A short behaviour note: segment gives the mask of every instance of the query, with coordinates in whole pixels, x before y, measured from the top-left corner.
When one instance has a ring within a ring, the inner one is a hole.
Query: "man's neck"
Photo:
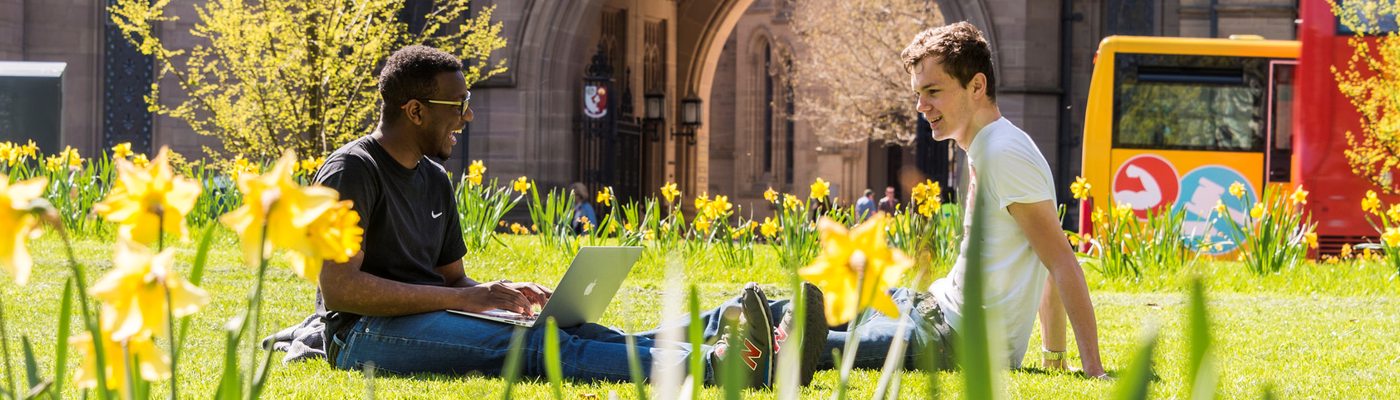
[[[974,141],[977,135],[988,125],[1002,118],[999,108],[995,103],[990,103],[975,110],[970,124],[961,139],[955,142],[966,152]]]
[[[423,154],[412,141],[411,134],[401,127],[396,127],[381,121],[375,131],[371,134],[380,144],[399,164],[408,169],[412,169],[416,167]]]

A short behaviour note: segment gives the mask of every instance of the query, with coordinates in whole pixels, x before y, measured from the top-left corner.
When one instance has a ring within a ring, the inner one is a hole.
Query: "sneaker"
[[[810,383],[816,371],[818,362],[826,347],[828,329],[824,315],[824,300],[822,292],[815,286],[804,281],[803,285],[805,314],[805,329],[802,352],[800,360],[800,384],[805,386]],[[794,303],[789,303],[784,309],[783,316],[775,328],[774,343],[774,353],[779,354],[793,331],[795,314]]]
[[[773,330],[767,304],[763,299],[760,289],[753,283],[745,287],[742,302],[741,324],[731,326],[739,329],[723,329],[727,332],[720,335],[720,339],[714,346],[710,359],[712,369],[717,383],[724,379],[724,361],[730,356],[741,357],[739,365],[747,378],[748,387],[765,388],[771,386],[774,366],[772,335]],[[730,344],[735,345],[732,350]]]

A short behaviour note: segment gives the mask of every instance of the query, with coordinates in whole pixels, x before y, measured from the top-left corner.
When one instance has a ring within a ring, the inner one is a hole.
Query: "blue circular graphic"
[[[1190,171],[1181,178],[1179,197],[1174,204],[1172,211],[1184,211],[1182,231],[1191,248],[1198,248],[1201,241],[1208,237],[1213,246],[1202,250],[1209,254],[1216,255],[1230,252],[1238,248],[1238,241],[1229,222],[1215,210],[1217,202],[1223,203],[1237,224],[1244,225],[1248,217],[1249,209],[1256,199],[1256,192],[1249,181],[1237,171],[1229,167],[1217,165],[1205,165]],[[1245,194],[1238,198],[1228,193],[1230,186],[1237,182],[1244,186]]]

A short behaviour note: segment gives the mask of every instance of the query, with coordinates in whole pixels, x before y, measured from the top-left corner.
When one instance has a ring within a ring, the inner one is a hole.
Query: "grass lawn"
[[[1234,262],[1201,262],[1198,271],[1166,272],[1137,282],[1107,281],[1092,271],[1086,272],[1098,315],[1104,365],[1111,371],[1124,368],[1143,334],[1156,328],[1162,341],[1156,358],[1154,398],[1185,397],[1184,284],[1186,277],[1197,272],[1205,277],[1222,398],[1258,398],[1268,385],[1282,398],[1400,398],[1400,284],[1394,269],[1374,264],[1299,265],[1272,276],[1255,277]],[[224,337],[221,327],[243,308],[254,281],[254,270],[244,267],[231,232],[220,232],[202,286],[214,296],[211,304],[192,317],[191,334],[179,363],[181,397],[210,398],[218,380]],[[51,233],[30,243],[37,264],[29,285],[17,288],[7,275],[0,286],[17,380],[24,375],[19,363],[19,336],[28,336],[45,371],[51,371],[59,302],[67,273],[61,242]],[[505,237],[506,249],[494,244],[488,253],[466,257],[467,274],[480,280],[504,278],[555,284],[570,256],[541,247],[533,238]],[[786,277],[769,248],[759,248],[755,267],[726,268],[716,258],[698,254],[687,257],[686,279],[699,285],[703,307],[711,307],[736,294],[745,281],[759,281],[773,298],[787,298]],[[335,370],[322,361],[275,365],[266,398],[363,398],[370,385],[361,373]],[[633,271],[602,323],[631,331],[646,330],[662,319],[657,299],[664,288],[663,261],[650,253]],[[505,382],[494,377],[421,375],[417,376],[378,376],[371,387],[380,398],[498,398]],[[1022,369],[1007,373],[1005,383],[1012,398],[1103,398],[1113,384],[1038,370],[1038,352],[1030,351]],[[314,287],[292,274],[279,259],[269,271],[264,301],[265,319],[259,337],[296,322],[313,311]],[[77,242],[78,258],[88,267],[89,284],[110,266],[110,240],[88,239]],[[633,398],[633,387],[626,383],[565,383],[565,399],[615,391],[623,398]],[[921,372],[904,372],[900,397],[923,397],[931,375]],[[823,371],[803,393],[804,398],[828,397],[838,381],[836,371]],[[869,398],[879,372],[858,370],[852,378],[853,398]],[[528,380],[515,388],[520,398],[549,397],[549,384],[542,380]],[[956,371],[933,374],[943,395],[961,393],[961,377]],[[193,242],[180,247],[181,272],[186,274],[193,255]],[[752,398],[772,398],[772,391],[750,391]],[[81,394],[69,384],[65,395],[74,399]],[[153,390],[161,398],[167,386],[159,383]],[[77,355],[70,355],[70,369],[77,367]],[[1079,364],[1071,343],[1071,365]],[[1038,332],[1030,349],[1039,347]],[[720,396],[713,388],[707,395]]]

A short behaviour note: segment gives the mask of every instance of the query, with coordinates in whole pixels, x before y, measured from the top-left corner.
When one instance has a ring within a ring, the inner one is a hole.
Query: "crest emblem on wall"
[[[607,113],[607,88],[591,84],[584,87],[584,112],[588,117],[597,119],[605,117]]]

